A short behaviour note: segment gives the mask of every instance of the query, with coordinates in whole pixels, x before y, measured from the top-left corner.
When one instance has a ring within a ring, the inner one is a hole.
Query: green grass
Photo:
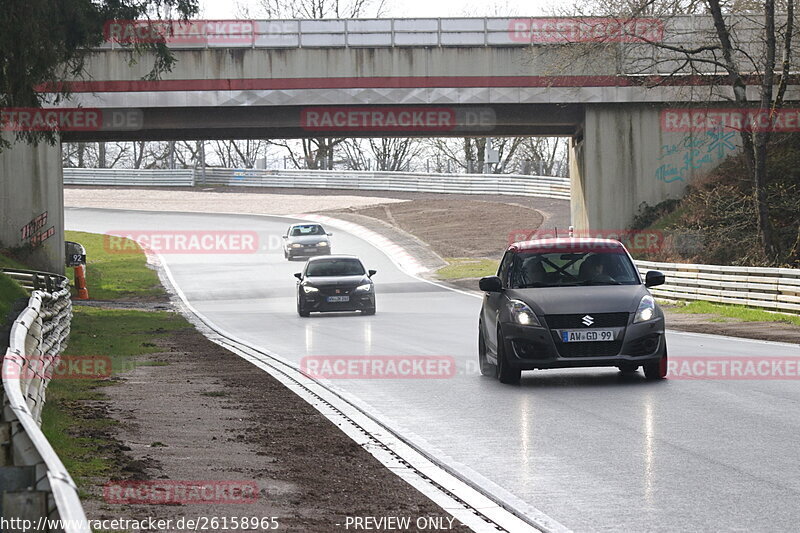
[[[719,304],[702,301],[694,301],[671,308],[676,312],[694,314],[712,314],[724,317],[737,319],[750,322],[761,322],[763,321],[788,323],[800,326],[800,316],[769,312],[767,311],[743,306]]]
[[[19,298],[25,298],[28,296],[25,290],[16,282],[4,274],[0,273],[0,325],[4,324],[15,300]]]
[[[493,275],[496,273],[499,261],[488,259],[479,258],[475,259],[469,258],[446,258],[448,265],[438,270],[436,274],[439,279],[445,279],[475,278]]]
[[[102,387],[114,383],[107,379],[60,379],[56,376],[51,381],[47,390],[47,400],[42,413],[42,429],[68,470],[80,485],[91,482],[91,478],[108,478],[115,468],[111,457],[103,453],[103,449],[109,442],[92,434],[117,423],[113,420],[103,416],[95,417],[90,410],[85,409],[86,401],[103,400]],[[180,314],[168,312],[155,312],[75,307],[69,344],[64,356],[104,356],[110,359],[112,375],[122,373],[136,366],[153,364],[149,362],[137,363],[134,359],[140,355],[159,352],[160,348],[153,341],[167,336],[172,332],[191,327]]]
[[[146,256],[136,243],[126,239],[120,250],[111,249],[105,235],[81,232],[68,231],[64,233],[67,240],[78,242],[86,248],[87,254],[86,280],[90,298],[102,300],[120,300],[163,296],[166,294],[158,279],[157,272],[146,267]],[[68,268],[68,277],[73,280],[73,269]]]

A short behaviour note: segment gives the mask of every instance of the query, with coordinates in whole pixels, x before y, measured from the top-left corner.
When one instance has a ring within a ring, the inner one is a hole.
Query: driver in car
[[[604,254],[600,253],[589,256],[583,262],[580,267],[578,277],[580,281],[613,283],[616,281],[612,276],[615,266],[613,262],[613,258],[608,254]]]

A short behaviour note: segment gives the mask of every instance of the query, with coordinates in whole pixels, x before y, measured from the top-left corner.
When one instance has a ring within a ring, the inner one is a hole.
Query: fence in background
[[[568,200],[570,196],[570,183],[568,178],[537,176],[482,174],[443,174],[361,171],[271,170],[207,168],[203,171],[191,169],[169,170],[145,170],[64,168],[64,181],[65,185],[174,186],[216,185],[259,187],[342,189],[471,194],[492,194],[542,197]]]
[[[45,390],[59,355],[65,348],[72,316],[69,283],[65,277],[47,273],[20,270],[0,269],[31,292],[26,305],[11,326],[7,349],[2,361],[3,407],[0,417],[0,479],[2,483],[2,507],[0,515],[7,519],[18,518],[32,520],[40,531],[57,531],[43,524],[45,519],[61,519],[65,533],[90,533],[75,483],[40,429],[42,409],[45,401]]]

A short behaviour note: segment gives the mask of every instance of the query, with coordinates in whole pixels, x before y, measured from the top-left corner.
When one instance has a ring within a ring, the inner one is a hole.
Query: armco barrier
[[[196,184],[261,187],[341,189],[472,194],[491,194],[544,197],[569,200],[570,196],[570,181],[566,178],[554,177],[492,174],[444,174],[355,171],[274,170],[206,168],[204,173],[193,169],[167,170],[86,169],[64,168],[64,181],[65,185],[175,186],[189,186]]]
[[[642,274],[649,270],[660,270],[666,275],[666,284],[650,290],[655,296],[669,299],[688,300],[701,300],[729,304],[738,304],[785,312],[800,312],[800,270],[787,268],[735,267],[708,265],[665,263],[644,261],[636,261],[637,266]]]
[[[12,324],[7,349],[2,361],[3,407],[0,419],[0,471],[4,482],[2,488],[2,515],[5,519],[24,518],[41,525],[38,520],[62,520],[63,529],[44,527],[37,529],[43,531],[64,531],[68,533],[90,533],[75,484],[59,458],[39,428],[42,409],[51,368],[66,345],[72,316],[69,283],[65,277],[47,273],[7,269],[0,269],[31,292],[27,305]]]
[[[190,187],[194,185],[194,169],[106,169],[84,168],[63,168],[64,183],[68,185],[102,185],[150,186],[185,186]]]

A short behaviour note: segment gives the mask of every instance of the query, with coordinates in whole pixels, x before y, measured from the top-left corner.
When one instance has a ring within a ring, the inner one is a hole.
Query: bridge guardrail
[[[679,300],[701,300],[729,304],[737,304],[783,312],[800,313],[800,269],[753,267],[737,267],[695,264],[666,263],[646,261],[635,261],[643,276],[648,270],[658,270],[664,272],[667,284],[650,289],[654,296]]]
[[[40,429],[41,415],[50,374],[66,344],[72,316],[69,282],[65,277],[49,273],[10,269],[0,269],[3,273],[16,280],[31,293],[25,308],[12,324],[6,350],[2,362],[3,408],[0,416],[0,464],[5,482],[2,491],[2,516],[8,519],[23,514],[25,518],[35,517],[42,520],[61,520],[61,529],[40,521],[41,531],[64,531],[68,533],[91,533],[78,494],[77,487],[61,461]]]
[[[304,188],[323,188],[473,194],[488,194],[530,196],[563,199],[570,199],[570,183],[569,178],[496,174],[440,174],[393,172],[293,170],[226,169],[207,167],[203,177],[200,171],[193,169],[167,170],[148,170],[64,168],[64,181],[65,185],[190,186],[197,184],[260,187]],[[175,178],[170,178],[169,173],[177,173]]]

